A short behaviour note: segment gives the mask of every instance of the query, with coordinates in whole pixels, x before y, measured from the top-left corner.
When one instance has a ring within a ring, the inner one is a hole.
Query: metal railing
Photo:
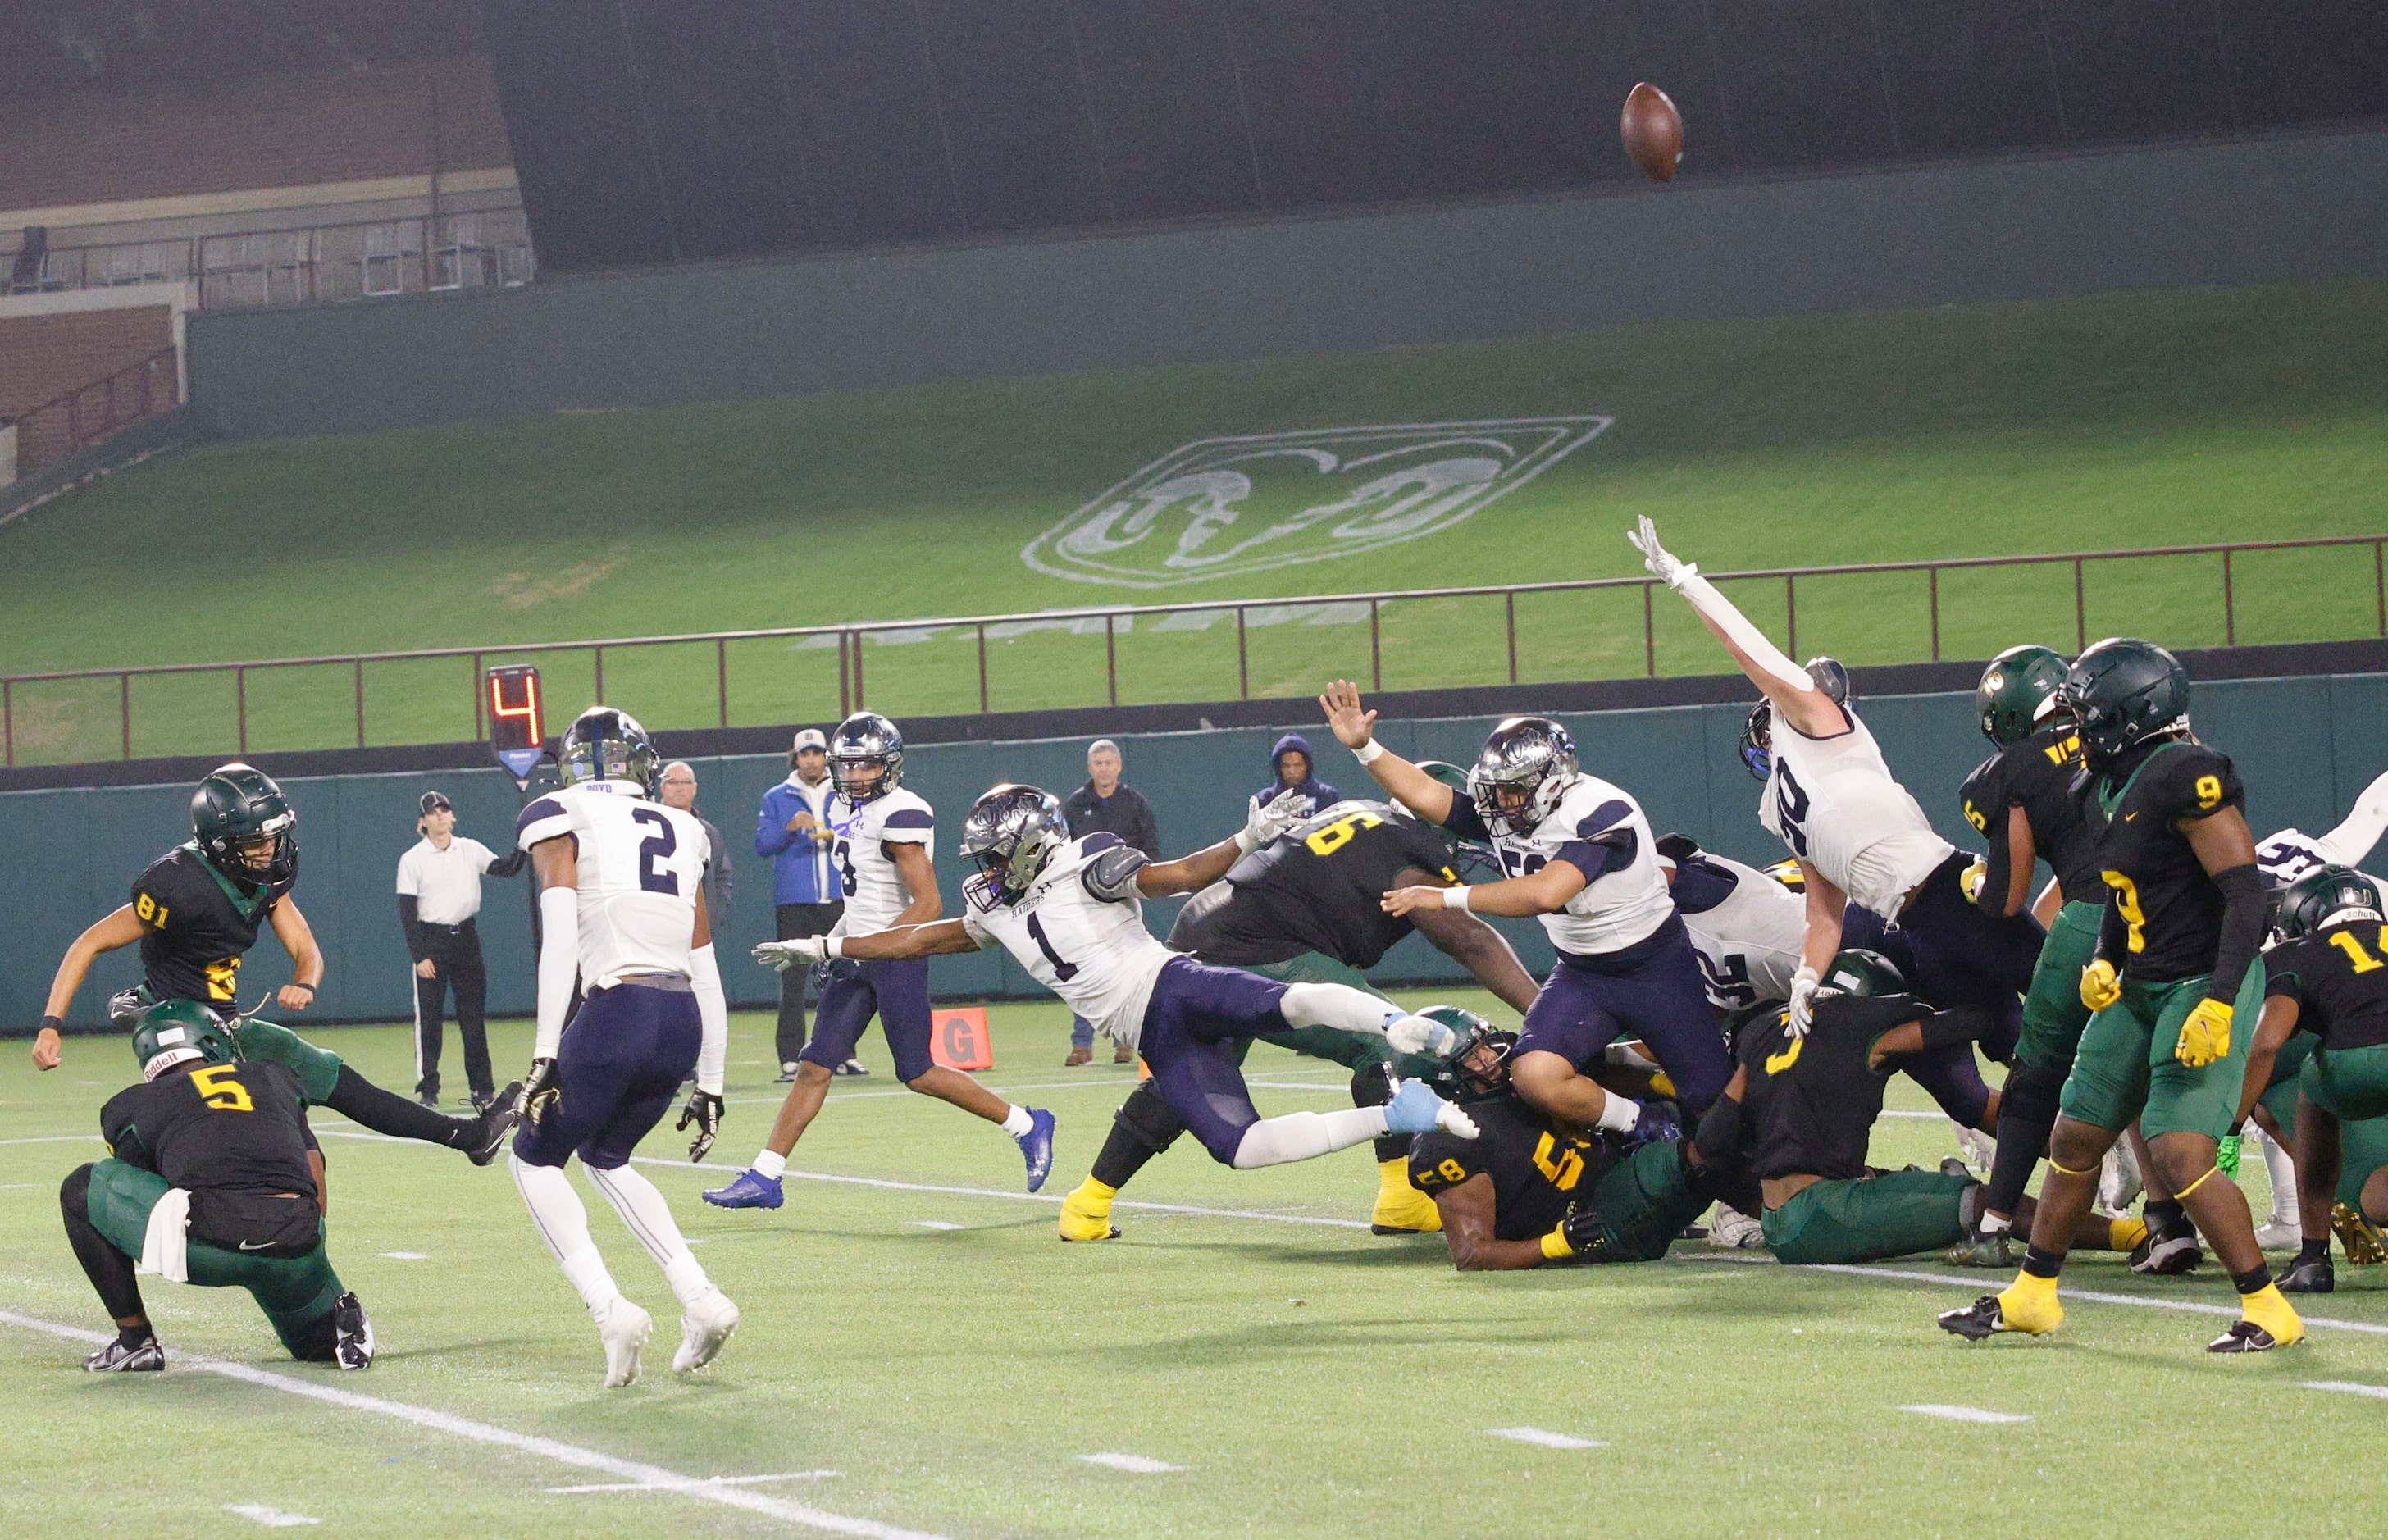
[[[95,381],[69,391],[16,417],[19,475],[42,468],[94,444],[132,425],[182,404],[176,350],[171,347]]]
[[[517,207],[432,216],[414,216],[48,249],[30,280],[11,284],[11,293],[40,293],[160,283],[197,282],[199,308],[243,308],[528,284],[536,267],[525,212]]]
[[[53,671],[0,677],[0,759],[17,764],[19,692],[27,686],[81,681],[116,681],[121,758],[133,758],[133,681],[139,678],[229,674],[234,686],[235,741],[240,753],[249,751],[249,675],[298,668],[345,668],[351,671],[355,746],[366,746],[367,665],[469,659],[470,672],[455,683],[472,701],[475,737],[484,732],[482,674],[488,660],[537,655],[588,654],[596,700],[603,701],[606,655],[655,647],[712,644],[717,725],[731,727],[730,647],[734,643],[786,639],[835,648],[840,716],[867,705],[864,641],[874,636],[911,642],[949,631],[975,640],[977,710],[991,711],[988,641],[1056,628],[1104,638],[1104,700],[1120,705],[1119,642],[1144,617],[1234,616],[1238,700],[1252,697],[1251,632],[1305,610],[1366,621],[1370,688],[1384,688],[1384,611],[1391,605],[1430,600],[1500,599],[1506,683],[1519,683],[1518,600],[1526,596],[1639,591],[1643,677],[1658,676],[1658,579],[1627,578],[1107,607],[548,643],[527,643],[344,655]],[[2388,639],[2388,533],[2029,555],[1993,556],[1709,573],[1719,583],[1782,582],[1787,652],[1797,653],[1800,583],[1871,575],[1916,574],[1924,578],[1930,657],[1942,659],[1941,587],[1944,574],[1996,568],[2069,567],[2076,648],[2090,642],[2087,571],[2091,565],[2156,558],[2218,556],[2223,641],[2235,645],[2240,635],[2237,560],[2256,553],[2332,549],[2369,550],[2372,634]]]

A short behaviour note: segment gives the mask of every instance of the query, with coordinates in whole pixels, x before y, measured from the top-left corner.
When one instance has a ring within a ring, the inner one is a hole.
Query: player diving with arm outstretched
[[[1138,1050],[1174,1113],[1218,1162],[1242,1170],[1315,1157],[1386,1134],[1444,1126],[1465,1134],[1473,1128],[1460,1111],[1417,1081],[1405,1082],[1386,1106],[1259,1116],[1239,1071],[1241,1041],[1262,1031],[1320,1025],[1381,1036],[1395,1051],[1449,1052],[1458,1037],[1451,1028],[1342,984],[1277,982],[1243,970],[1205,965],[1169,950],[1143,926],[1139,900],[1195,892],[1224,876],[1239,857],[1274,840],[1300,813],[1282,797],[1260,807],[1238,835],[1175,860],[1155,862],[1107,833],[1072,838],[1057,798],[1034,786],[1000,784],[977,798],[965,821],[960,852],[978,871],[965,882],[962,917],[846,937],[828,936],[771,944],[767,960],[784,949],[819,958],[918,959],[1003,947],[1035,978],[1106,1035]]]

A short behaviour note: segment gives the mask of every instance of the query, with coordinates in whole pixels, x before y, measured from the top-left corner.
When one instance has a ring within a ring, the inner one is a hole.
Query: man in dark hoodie
[[[1251,806],[1254,808],[1288,789],[1295,789],[1313,798],[1312,810],[1316,811],[1343,799],[1340,789],[1315,777],[1311,745],[1301,733],[1289,732],[1277,740],[1271,755],[1275,779],[1253,795]]]

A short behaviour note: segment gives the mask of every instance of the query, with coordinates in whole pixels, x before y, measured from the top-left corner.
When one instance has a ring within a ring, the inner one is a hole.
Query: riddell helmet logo
[[[1313,429],[1196,440],[1148,465],[1028,543],[1021,556],[1035,570],[1077,580],[1138,588],[1159,588],[1353,555],[1434,533],[1460,522],[1597,436],[1613,419],[1585,416]]]

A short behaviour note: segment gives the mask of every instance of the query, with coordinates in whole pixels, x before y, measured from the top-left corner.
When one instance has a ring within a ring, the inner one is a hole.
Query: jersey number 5
[[[197,1069],[190,1074],[191,1082],[203,1097],[205,1105],[212,1109],[248,1114],[255,1109],[248,1090],[235,1078],[236,1065],[216,1065]]]
[[[642,807],[632,809],[634,822],[655,827],[656,833],[641,842],[640,882],[642,890],[675,896],[679,894],[678,878],[675,872],[657,869],[656,862],[671,858],[677,848],[677,834],[669,819],[660,809]]]

